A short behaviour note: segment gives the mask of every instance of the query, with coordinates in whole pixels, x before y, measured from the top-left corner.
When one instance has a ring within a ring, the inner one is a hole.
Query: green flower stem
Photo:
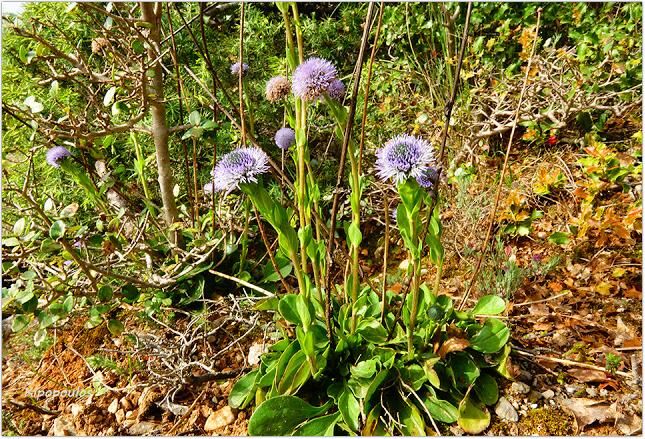
[[[300,22],[298,10],[296,2],[291,2],[291,5],[294,18],[296,34],[298,48],[298,52],[300,63],[304,62],[304,54],[303,39],[301,23]]]
[[[414,332],[417,318],[419,301],[420,277],[420,270],[421,262],[419,254],[415,255],[410,251],[410,255],[412,259],[412,280],[410,288],[410,292],[412,299],[412,305],[410,315],[408,330],[408,354],[410,359],[412,359],[414,354],[414,348],[413,344],[414,338]],[[412,232],[411,241],[415,243],[418,242],[418,228],[416,222],[412,221]]]
[[[354,142],[350,140],[348,147],[348,152],[350,163],[352,185],[351,192],[352,224],[360,231],[360,200],[361,196],[360,179],[360,171],[358,161],[356,155],[356,150]],[[350,294],[352,299],[352,303],[357,303],[360,286],[359,254],[360,248],[360,242],[351,242],[350,247],[350,251],[352,278]],[[356,329],[357,321],[356,308],[352,306],[352,313],[351,328],[352,334]]]
[[[85,190],[88,196],[94,203],[104,214],[109,215],[109,211],[107,203],[102,198],[94,184],[86,174],[86,173],[69,160],[63,160],[60,165],[60,167],[64,172],[68,173],[81,188]]]
[[[243,230],[240,241],[241,241],[242,248],[240,256],[240,261],[239,265],[238,276],[244,271],[244,267],[246,262],[246,258],[248,253],[248,244],[250,213],[250,208],[249,201],[245,199],[243,202],[244,212],[245,217]]]

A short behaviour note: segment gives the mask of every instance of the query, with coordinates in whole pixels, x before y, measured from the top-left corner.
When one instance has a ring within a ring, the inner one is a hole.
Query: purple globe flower
[[[224,155],[218,163],[212,172],[214,178],[210,189],[217,191],[222,191],[227,194],[238,188],[241,183],[256,183],[258,176],[268,171],[269,167],[268,163],[269,159],[266,153],[260,149],[255,147],[240,147]]]
[[[272,78],[267,82],[266,86],[266,90],[265,94],[267,99],[271,102],[275,102],[287,97],[291,90],[291,85],[287,78],[283,76],[277,76]]]
[[[275,137],[275,142],[278,147],[284,150],[288,150],[295,142],[295,133],[293,129],[287,127],[283,127],[276,132]]]
[[[331,62],[323,59],[314,57],[306,60],[296,68],[293,75],[292,88],[294,95],[307,101],[314,101],[320,98],[329,89],[331,85],[337,78],[337,73],[336,69]]]
[[[393,138],[377,151],[377,157],[376,166],[379,177],[383,180],[391,179],[396,183],[401,183],[411,177],[416,179],[421,176],[426,168],[434,163],[434,157],[432,146],[427,141],[410,135],[400,135]]]
[[[242,68],[242,76],[245,76],[249,68],[248,64],[238,62],[231,65],[230,70],[233,75],[239,75],[240,69],[240,64]]]
[[[345,96],[345,91],[346,91],[344,83],[341,80],[337,79],[332,82],[327,90],[327,92],[330,98],[337,101],[342,101]]]
[[[70,151],[66,148],[61,146],[55,146],[48,150],[46,154],[46,159],[47,163],[53,167],[58,168],[60,167],[60,163],[65,159],[71,155]]]
[[[428,189],[432,187],[437,178],[438,174],[436,169],[432,167],[426,167],[422,172],[416,179],[419,185],[424,188]]]

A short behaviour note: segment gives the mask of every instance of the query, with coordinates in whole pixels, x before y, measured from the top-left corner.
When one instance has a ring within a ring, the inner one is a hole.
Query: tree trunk
[[[155,146],[158,172],[158,180],[162,201],[165,221],[168,227],[179,220],[179,216],[173,193],[173,181],[168,144],[168,129],[166,121],[166,111],[164,98],[163,77],[160,55],[160,23],[161,9],[159,3],[147,2],[140,2],[143,20],[150,24],[148,37],[151,44],[148,50],[148,56],[150,60],[156,60],[152,67],[153,75],[149,82],[145,92],[151,108],[152,126],[152,134]],[[173,230],[170,237],[174,245],[181,246],[181,236],[178,230]]]

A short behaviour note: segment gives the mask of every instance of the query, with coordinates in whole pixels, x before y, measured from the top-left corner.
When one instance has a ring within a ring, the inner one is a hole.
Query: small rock
[[[531,391],[530,386],[522,382],[518,381],[517,382],[513,382],[510,389],[512,393],[519,394],[527,394]]]
[[[592,387],[588,387],[585,389],[588,396],[592,398],[596,397],[598,395],[598,391],[596,388]]]
[[[74,426],[73,420],[67,416],[60,416],[54,420],[53,424],[49,432],[49,436],[76,436],[76,432]]]
[[[532,409],[536,409],[538,408],[538,404],[534,403],[530,404],[529,403],[529,407]]]
[[[115,432],[115,431],[114,427],[110,427],[105,433],[106,436],[114,436]]]
[[[120,424],[121,423],[125,420],[125,412],[123,409],[119,409],[115,414],[116,422]]]
[[[501,397],[498,401],[495,407],[495,413],[502,419],[507,420],[513,422],[518,422],[519,418],[517,411],[515,409],[509,402],[505,397]]]
[[[261,355],[266,351],[266,345],[263,343],[255,343],[250,346],[248,356],[248,361],[249,365],[253,366],[259,364]]]
[[[124,411],[129,411],[133,409],[133,405],[131,401],[126,397],[125,396],[121,398],[119,402]]]
[[[399,269],[403,271],[405,271],[408,269],[410,262],[408,259],[404,259],[399,265]]]
[[[131,419],[136,416],[135,415],[133,411],[127,411],[125,416],[127,420],[128,419]]]
[[[548,400],[552,399],[555,395],[555,392],[552,390],[550,389],[543,392],[542,393],[543,398],[547,400]]]
[[[212,432],[216,430],[229,425],[233,423],[236,418],[230,406],[226,405],[221,409],[211,414],[206,421],[203,429],[207,432]]]
[[[553,335],[552,339],[553,343],[559,347],[563,347],[567,345],[569,341],[567,336],[561,332],[557,332]]]
[[[531,373],[521,368],[519,378],[525,381],[531,381],[533,377]]]
[[[112,414],[114,414],[117,412],[119,403],[118,398],[115,398],[109,406],[108,405],[107,411]]]
[[[128,430],[128,434],[135,436],[151,435],[158,430],[159,424],[152,422],[146,421],[142,421],[144,422],[139,422],[132,425]]]
[[[83,412],[84,408],[79,404],[71,404],[70,407],[70,411],[73,417],[75,418],[80,414]]]

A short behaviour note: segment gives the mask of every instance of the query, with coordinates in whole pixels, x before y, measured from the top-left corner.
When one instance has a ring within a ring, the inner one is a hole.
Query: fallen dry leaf
[[[642,433],[642,421],[641,417],[634,414],[630,416],[619,416],[616,422],[616,426],[621,433],[625,435],[634,435]]]
[[[561,406],[575,417],[578,425],[578,431],[583,430],[586,426],[595,422],[604,423],[615,421],[617,415],[615,403],[611,405],[603,401],[597,401],[586,398],[572,398],[561,400]]]
[[[441,358],[445,358],[446,355],[451,352],[461,351],[465,349],[470,346],[470,342],[466,339],[460,338],[450,338],[444,342],[440,349],[439,349],[438,353]]]
[[[579,381],[585,383],[595,383],[602,382],[606,381],[607,377],[606,372],[591,369],[583,368],[572,368],[568,370],[568,373]]]

